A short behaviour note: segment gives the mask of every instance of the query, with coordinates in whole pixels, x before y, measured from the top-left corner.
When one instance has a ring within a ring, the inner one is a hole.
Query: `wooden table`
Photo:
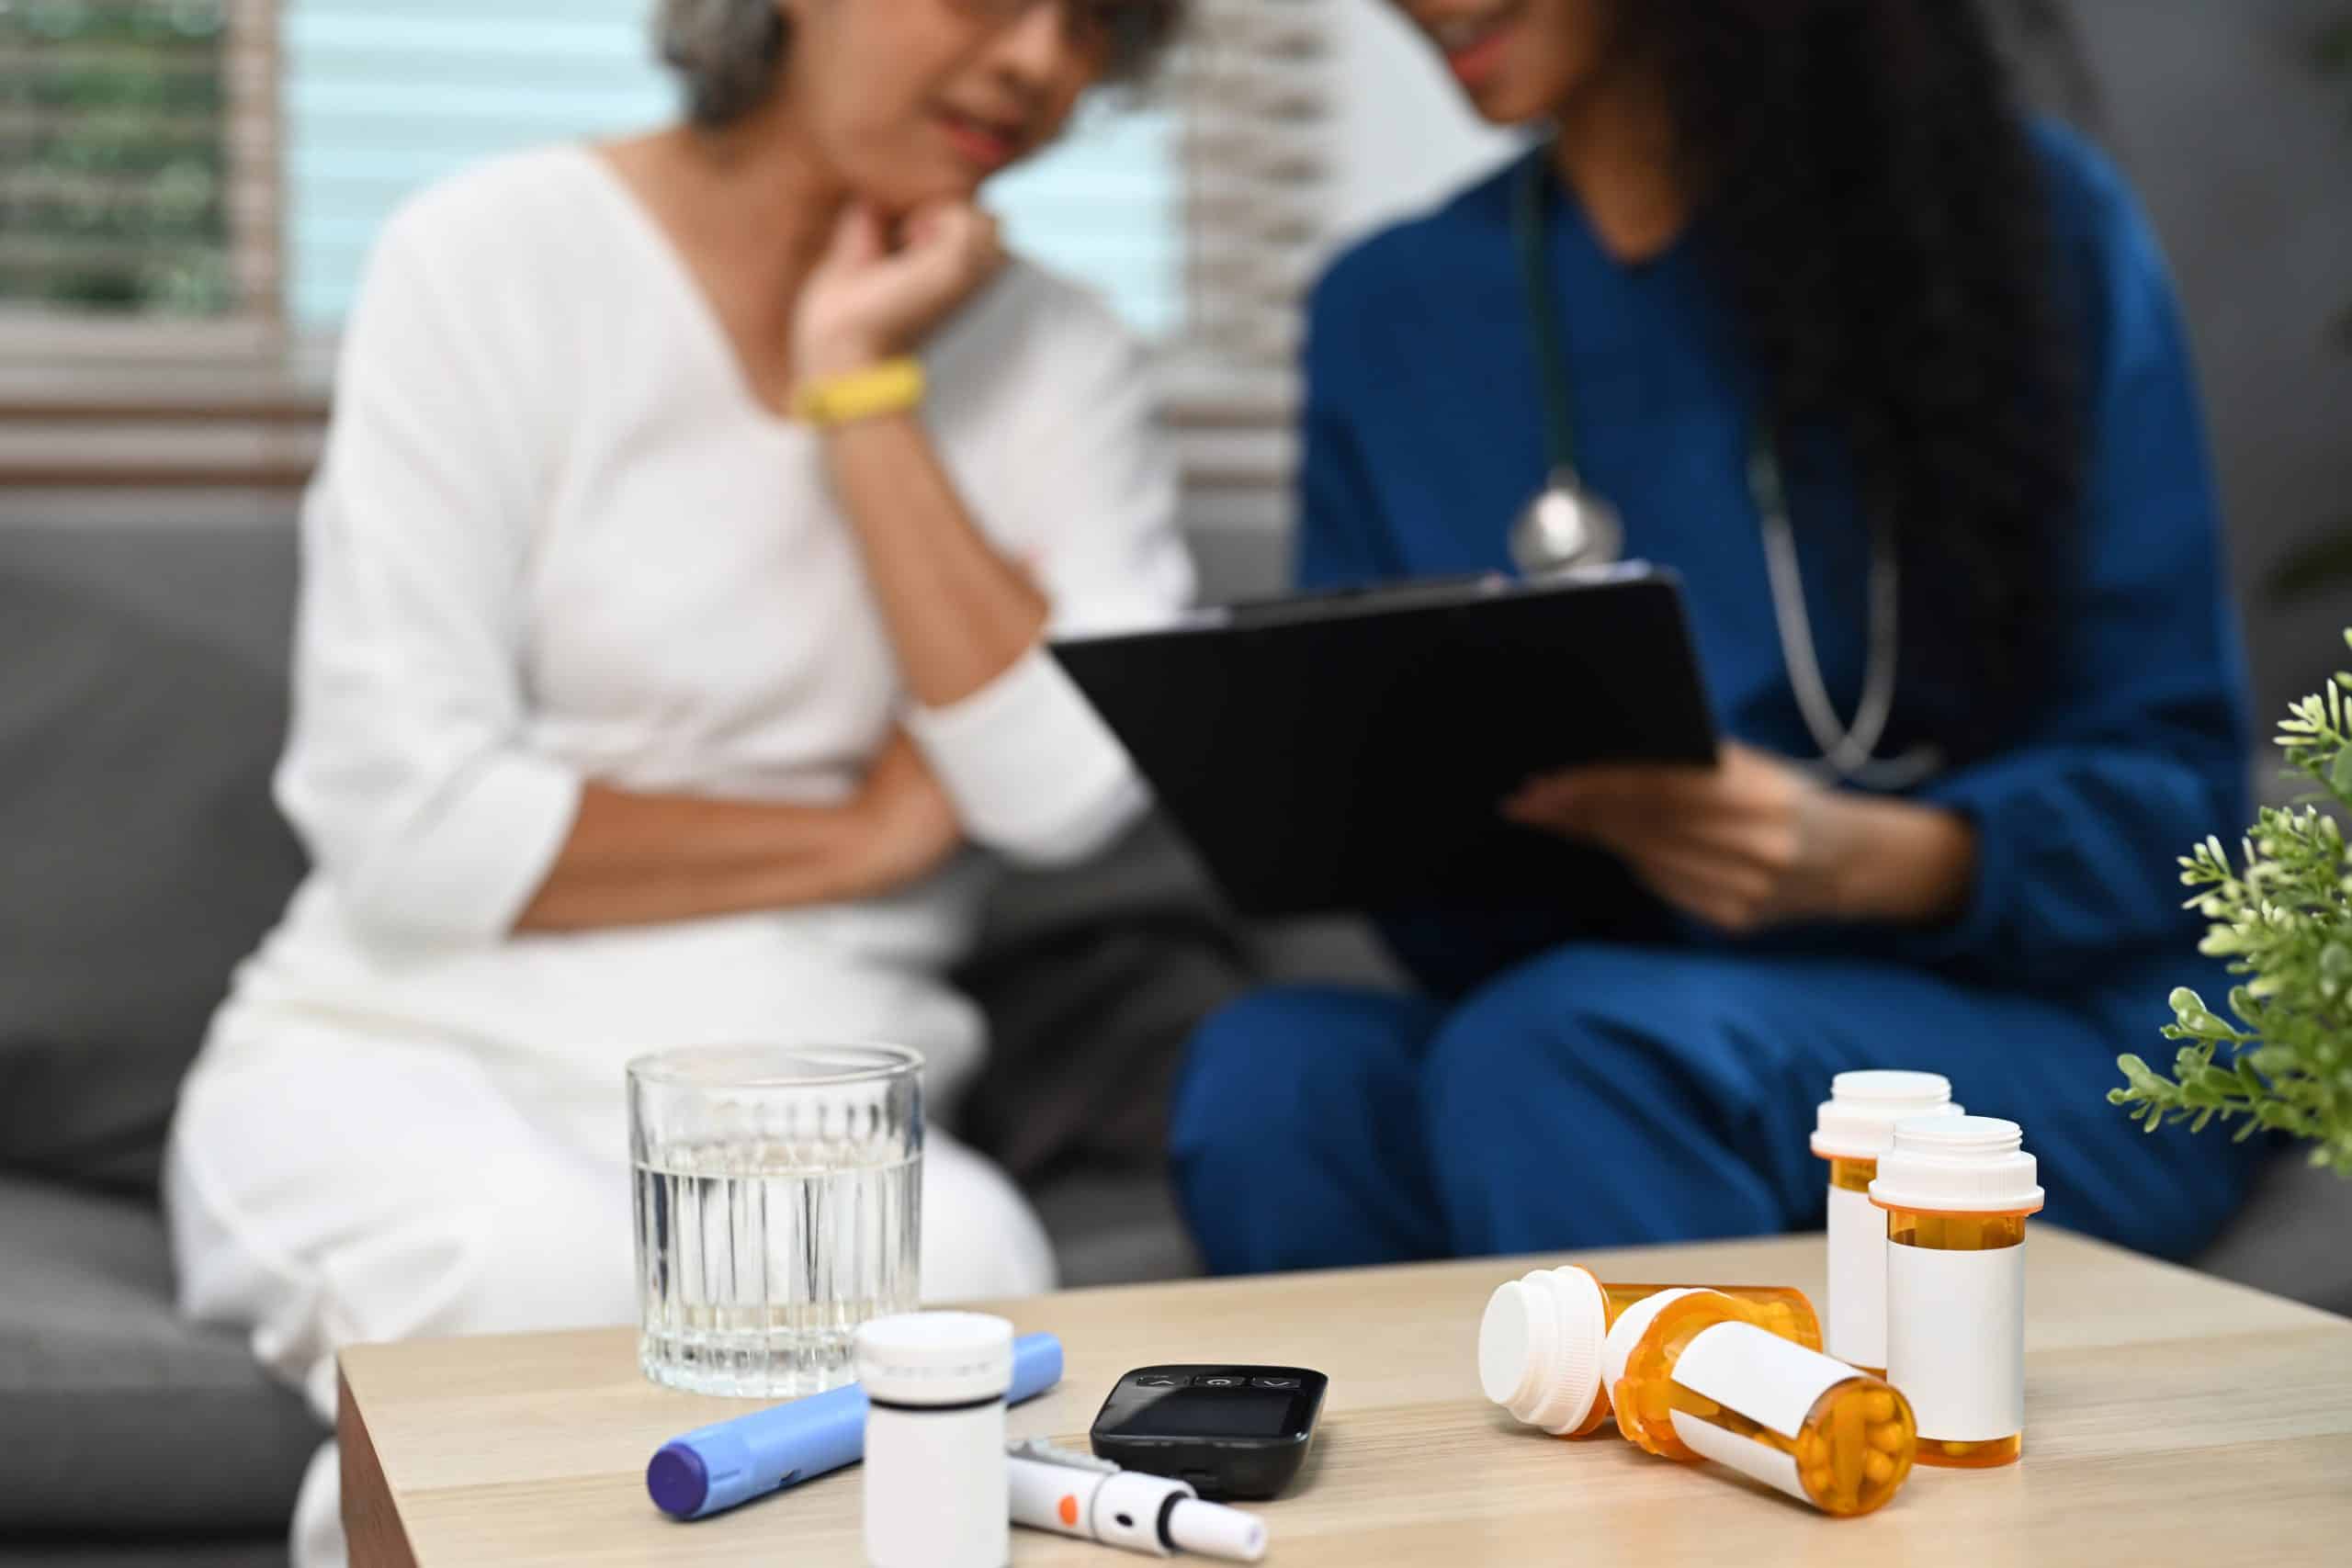
[[[2030,1241],[2029,1423],[2023,1464],[1994,1472],[1920,1471],[1879,1515],[1840,1522],[1715,1472],[1654,1460],[1611,1436],[1571,1444],[1517,1427],[1478,1394],[1475,1330],[1488,1292],[1532,1264],[1501,1260],[1072,1292],[998,1306],[1023,1331],[1053,1330],[1066,1341],[1069,1374],[1058,1391],[1012,1412],[1012,1433],[1080,1440],[1116,1374],[1152,1360],[1306,1363],[1333,1380],[1314,1455],[1289,1498],[1265,1506],[1277,1567],[1566,1563],[1984,1568],[1997,1564],[2342,1563],[2352,1538],[2352,1322],[2042,1227]],[[345,1505],[357,1565],[860,1564],[859,1477],[854,1468],[693,1526],[669,1523],[646,1500],[641,1472],[662,1439],[744,1406],[653,1388],[635,1371],[633,1334],[616,1330],[355,1348],[342,1357]],[[1817,1236],[1579,1256],[1604,1279],[1822,1284],[1822,1243]],[[1133,1557],[1085,1543],[1015,1529],[1013,1562],[1114,1568]]]

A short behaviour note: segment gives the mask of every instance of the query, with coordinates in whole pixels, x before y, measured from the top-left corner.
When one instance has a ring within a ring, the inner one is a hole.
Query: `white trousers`
[[[448,1043],[410,1040],[328,1014],[231,1005],[182,1097],[166,1168],[166,1194],[184,1314],[248,1330],[256,1359],[301,1390],[323,1420],[335,1417],[335,1352],[352,1342],[632,1324],[636,1317],[624,1089],[569,1085]],[[1035,1213],[1000,1169],[935,1129],[925,1139],[922,1271],[926,1301],[1029,1294],[1052,1288],[1052,1252]],[[329,1441],[313,1459],[303,1485],[291,1540],[296,1568],[344,1562],[336,1448]]]

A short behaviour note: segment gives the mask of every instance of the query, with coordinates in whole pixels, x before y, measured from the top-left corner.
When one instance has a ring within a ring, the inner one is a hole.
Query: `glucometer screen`
[[[1290,1429],[1288,1419],[1295,1395],[1286,1391],[1177,1389],[1125,1415],[1124,1418],[1101,1429],[1119,1437],[1277,1437]]]
[[[1186,1480],[1205,1498],[1276,1496],[1295,1477],[1304,1461],[1329,1383],[1325,1374],[1301,1367],[1236,1364],[1160,1364],[1136,1369],[1118,1379],[1091,1427],[1090,1438],[1096,1456],[1132,1470]]]

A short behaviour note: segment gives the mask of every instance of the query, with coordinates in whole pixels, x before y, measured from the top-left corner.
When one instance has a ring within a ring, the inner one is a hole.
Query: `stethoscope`
[[[1874,522],[1869,584],[1869,648],[1863,693],[1851,725],[1842,723],[1822,681],[1804,591],[1781,465],[1770,433],[1759,423],[1749,448],[1747,481],[1759,518],[1778,631],[1786,665],[1804,721],[1823,756],[1815,767],[1847,782],[1885,791],[1911,788],[1941,770],[1940,751],[1922,745],[1886,760],[1874,755],[1890,718],[1897,675],[1900,570],[1890,529]],[[1524,576],[1535,578],[1613,565],[1625,547],[1623,522],[1611,504],[1585,487],[1578,475],[1567,361],[1546,263],[1546,206],[1554,178],[1550,159],[1540,153],[1527,160],[1516,186],[1512,218],[1543,391],[1549,477],[1544,489],[1515,522],[1509,539],[1511,558]]]

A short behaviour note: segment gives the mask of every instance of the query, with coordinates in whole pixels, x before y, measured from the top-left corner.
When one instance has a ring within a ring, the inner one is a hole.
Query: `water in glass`
[[[814,1393],[852,1380],[851,1337],[870,1318],[914,1310],[919,1297],[921,1144],[919,1102],[904,1086],[823,1083],[697,1086],[700,1100],[683,1105],[676,1085],[637,1086],[633,1068],[634,1205],[640,1305],[640,1365],[657,1382],[700,1393],[772,1398]]]

